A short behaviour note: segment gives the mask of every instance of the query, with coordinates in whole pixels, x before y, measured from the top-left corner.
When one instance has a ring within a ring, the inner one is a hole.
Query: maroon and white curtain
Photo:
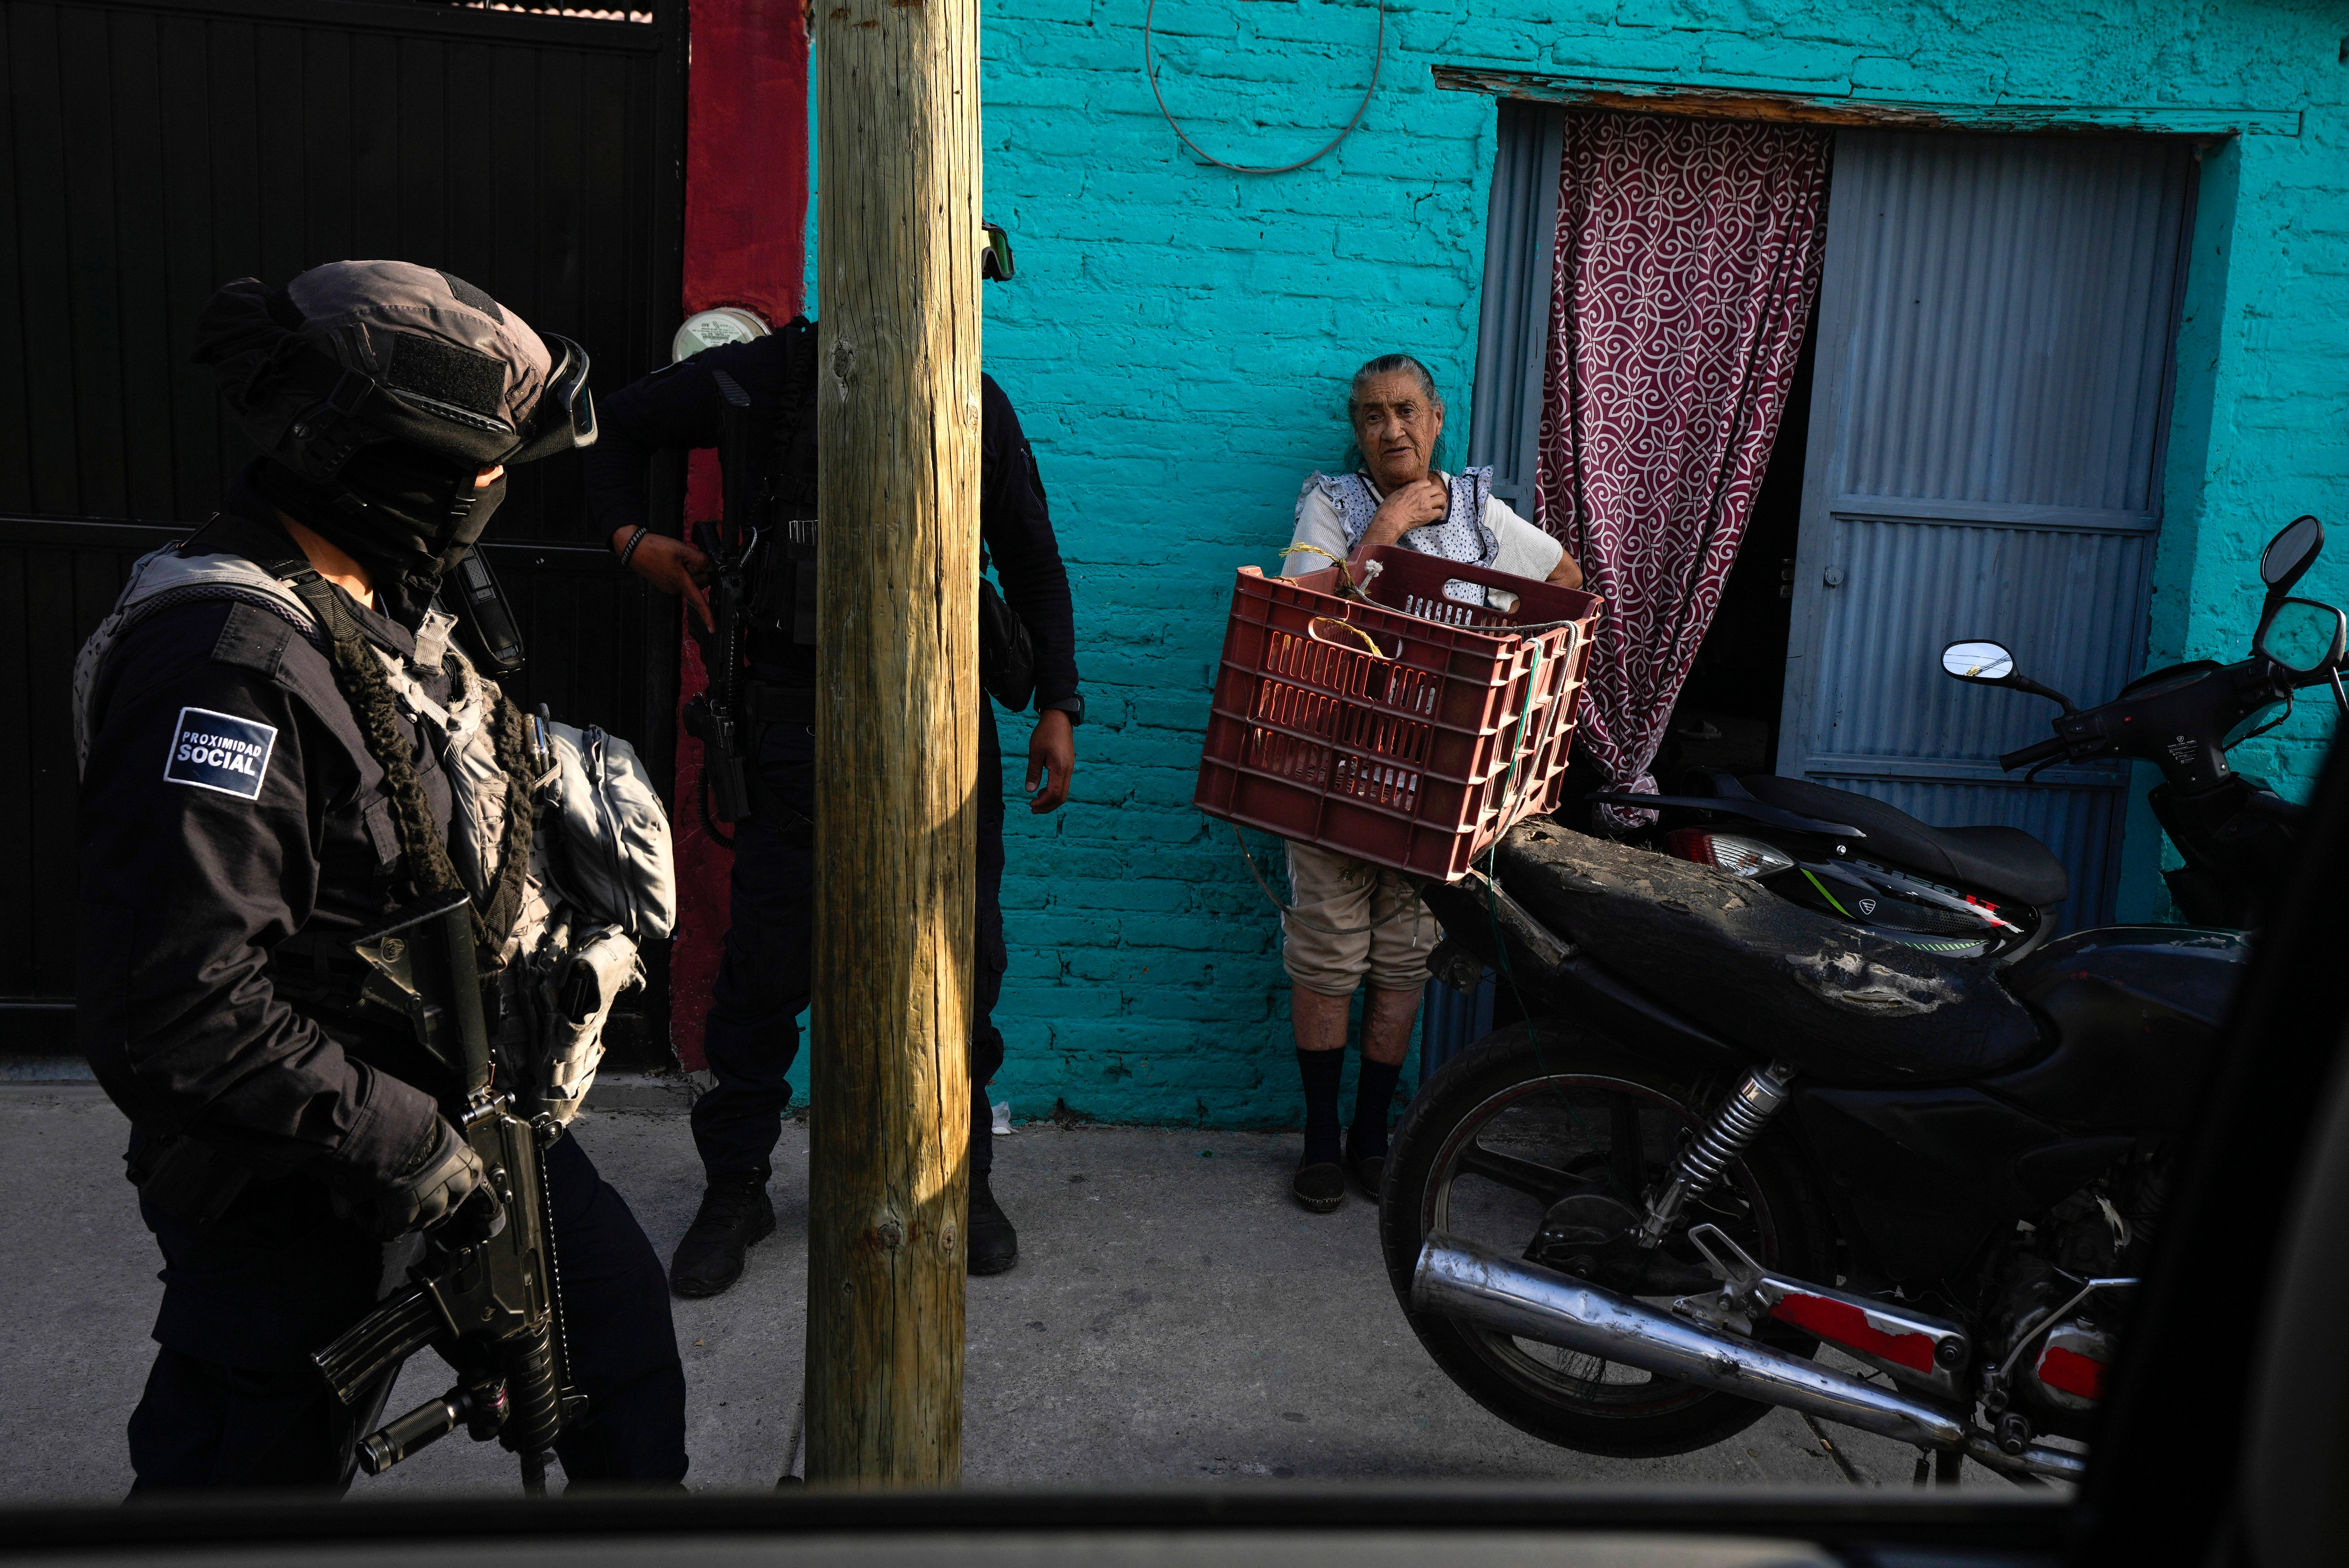
[[[1599,111],[1568,111],[1564,134],[1547,365],[1537,480],[1537,516],[1583,566],[1587,588],[1606,597],[1578,738],[1617,787],[1654,788],[1648,775],[1672,708],[1720,602],[1778,429],[1820,274],[1831,137],[1803,128]]]

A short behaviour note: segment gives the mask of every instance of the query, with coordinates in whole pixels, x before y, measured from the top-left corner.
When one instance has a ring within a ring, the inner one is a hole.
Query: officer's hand
[[[479,1157],[447,1119],[438,1116],[400,1173],[376,1192],[357,1216],[382,1240],[391,1240],[419,1231],[429,1231],[447,1219],[486,1181],[485,1170]]]
[[[704,589],[711,575],[709,557],[690,543],[658,533],[647,533],[628,560],[629,569],[657,590],[672,596],[682,596],[698,616],[706,629],[714,631],[714,621]],[[631,527],[616,531],[611,542],[616,553],[626,547],[635,530]]]
[[[1074,758],[1072,727],[1068,712],[1050,708],[1040,715],[1030,737],[1025,788],[1031,796],[1030,812],[1043,815],[1058,809],[1067,799]]]

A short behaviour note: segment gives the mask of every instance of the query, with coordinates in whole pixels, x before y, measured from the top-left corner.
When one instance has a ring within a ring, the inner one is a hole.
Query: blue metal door
[[[2106,699],[2137,673],[2143,653],[2192,156],[2185,147],[2149,139],[2039,139],[1848,131],[1839,138],[1831,196],[1779,771],[1875,797],[1936,825],[2012,824],[2035,834],[2066,862],[2074,889],[2061,921],[2070,930],[2110,920],[2128,776],[2121,767],[2051,769],[2029,786],[1998,769],[1997,755],[2048,735],[2046,700],[1951,681],[1939,668],[1939,648],[1961,637],[1993,637],[2014,649],[2022,670],[2086,705]]]

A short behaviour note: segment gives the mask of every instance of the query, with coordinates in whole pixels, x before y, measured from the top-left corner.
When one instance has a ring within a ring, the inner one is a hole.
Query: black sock
[[[1352,1156],[1356,1161],[1383,1157],[1388,1150],[1388,1122],[1392,1098],[1402,1065],[1380,1063],[1365,1058],[1361,1061],[1358,1077],[1358,1090],[1350,1137]]]
[[[1342,1049],[1310,1051],[1300,1049],[1296,1051],[1306,1100],[1305,1151],[1301,1165],[1337,1163],[1340,1159],[1340,1140],[1338,1105],[1340,1079],[1346,1054]]]

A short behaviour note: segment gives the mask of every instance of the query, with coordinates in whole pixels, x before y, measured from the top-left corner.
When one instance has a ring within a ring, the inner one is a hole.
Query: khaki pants
[[[1398,872],[1361,862],[1333,851],[1291,842],[1288,851],[1295,915],[1284,916],[1284,965],[1294,984],[1331,996],[1350,996],[1366,977],[1374,988],[1391,991],[1417,990],[1428,982],[1427,958],[1438,941],[1436,922],[1420,903],[1410,881]],[[1296,916],[1350,934],[1336,935],[1302,923]]]

